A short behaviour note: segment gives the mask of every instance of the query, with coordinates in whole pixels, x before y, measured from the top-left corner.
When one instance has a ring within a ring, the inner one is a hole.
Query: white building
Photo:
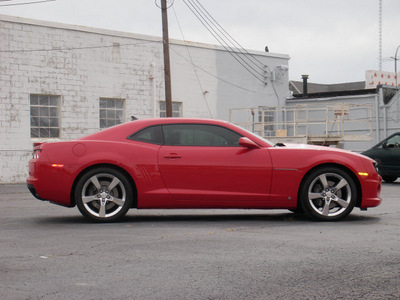
[[[32,142],[66,140],[80,137],[114,124],[129,121],[133,115],[140,119],[161,116],[165,107],[164,98],[163,57],[161,38],[99,29],[32,20],[0,15],[0,166],[0,183],[24,182],[27,175],[27,163],[31,156]],[[171,63],[173,108],[175,116],[229,119],[229,109],[237,107],[283,106],[288,94],[288,55],[252,51],[246,54],[238,54],[244,59],[256,59],[257,79],[238,63],[229,52],[218,46],[177,41],[171,41]]]

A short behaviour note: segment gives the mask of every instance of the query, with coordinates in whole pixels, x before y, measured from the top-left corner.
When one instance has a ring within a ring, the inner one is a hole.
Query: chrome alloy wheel
[[[352,190],[348,181],[342,176],[336,173],[323,173],[313,179],[309,186],[308,193],[308,199],[310,207],[318,214],[325,217],[333,217],[338,216],[345,212],[352,200]]]
[[[88,178],[82,189],[81,199],[86,211],[93,216],[106,219],[114,216],[122,210],[127,197],[127,193],[123,183],[114,175],[107,173],[101,173]]]

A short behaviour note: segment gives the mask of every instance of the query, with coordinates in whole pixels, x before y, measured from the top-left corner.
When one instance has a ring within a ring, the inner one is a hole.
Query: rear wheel
[[[300,195],[301,204],[305,213],[315,220],[326,221],[335,221],[346,217],[354,208],[357,198],[357,190],[354,181],[348,173],[339,168],[333,167],[327,167],[325,168],[320,168],[313,171],[307,176],[301,188]]]
[[[82,214],[92,220],[100,222],[108,222],[115,221],[123,217],[127,212],[131,206],[133,194],[131,185],[124,174],[112,168],[96,168],[83,175],[78,182],[75,192],[75,198],[78,208]]]
[[[390,183],[391,183],[397,180],[397,176],[384,175],[386,176],[382,176],[382,178],[385,182]]]

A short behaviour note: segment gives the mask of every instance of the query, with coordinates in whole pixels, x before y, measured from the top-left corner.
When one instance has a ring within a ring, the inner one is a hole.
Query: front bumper
[[[382,184],[382,178],[378,174],[377,178],[369,179],[365,180],[362,184],[363,185],[362,189],[363,193],[362,198],[362,202],[360,208],[363,209],[371,207],[375,207],[381,204],[382,200],[380,197],[381,190]]]

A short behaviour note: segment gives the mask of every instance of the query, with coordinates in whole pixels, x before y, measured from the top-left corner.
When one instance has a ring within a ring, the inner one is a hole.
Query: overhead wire
[[[244,67],[249,71],[254,75],[253,71],[254,72],[259,75],[263,77],[264,74],[261,73],[246,61],[240,54],[244,54],[237,49],[234,49],[226,40],[226,35],[220,30],[211,24],[213,21],[202,12],[200,7],[190,0],[186,0],[192,7],[192,8],[188,6],[199,20],[206,28],[228,52],[230,54]],[[249,68],[252,70],[251,72]]]
[[[263,71],[265,72],[266,70],[270,72],[272,72],[268,65],[265,64],[258,59],[253,55],[250,53],[235,39],[220,25],[204,7],[198,0],[194,0],[213,21],[215,25],[216,25],[225,33],[229,40],[239,48],[243,50],[246,55],[243,56],[250,60],[248,61],[252,61],[253,64],[258,67]],[[274,84],[271,80],[271,84],[275,94],[279,102],[279,97]],[[264,68],[259,67],[258,63],[262,65]]]
[[[254,93],[259,94],[267,95],[267,93],[261,92],[256,91],[245,88],[239,85],[235,84],[213,74],[207,70],[193,63],[194,66],[200,70],[217,79],[225,83],[235,87],[239,89]],[[177,51],[172,48],[170,48],[171,51],[185,60],[190,63],[192,63],[191,61]]]
[[[271,79],[264,73],[271,73],[272,71],[269,66],[263,63],[250,53],[243,47],[217,22],[198,0],[188,0],[183,0],[184,4],[190,9],[195,16],[203,25],[214,37],[235,60],[239,63],[251,74],[259,81],[267,85],[267,80],[269,79],[275,95],[279,102],[279,96],[275,86]],[[254,70],[257,74],[262,76],[262,80],[249,69]],[[256,67],[263,71],[263,74],[255,70],[254,67]],[[227,39],[237,50],[233,49],[225,39]],[[212,27],[217,25],[219,34],[218,35],[217,30]],[[248,60],[252,61],[253,66],[249,64]],[[199,4],[193,4],[193,1],[195,1]],[[211,26],[210,23],[214,23]],[[244,51],[240,51],[241,48]],[[190,3],[190,7],[188,3]],[[244,57],[247,59],[246,61]],[[250,60],[251,56],[252,60]]]
[[[244,56],[246,58],[262,71],[264,71],[264,68],[259,66],[261,65],[264,66],[265,64],[258,59],[253,55],[246,50],[238,41],[229,34],[207,10],[198,0],[194,0],[208,16],[209,18],[207,19],[211,20],[214,24],[215,25],[220,28],[220,29],[231,43],[235,45],[236,44],[235,48],[236,47],[243,50],[244,53],[248,55]]]
[[[243,60],[243,57],[238,54],[238,52],[245,57],[249,56],[250,57],[262,64],[257,58],[245,49],[225,30],[197,0],[198,5],[191,3],[192,7],[188,6],[187,0],[182,0],[185,4],[192,12],[196,17],[217,40],[225,49],[231,55],[251,74],[258,80],[263,83],[265,83],[265,81],[261,79],[251,71],[248,69],[250,68],[255,71],[247,62]],[[142,44],[159,42],[162,40],[157,40],[153,41],[145,41],[136,43],[104,45],[98,46],[70,47],[63,48],[41,49],[28,49],[6,50],[0,50],[0,53],[21,52],[41,52],[64,51],[94,49],[107,48],[119,46],[133,46]],[[265,93],[259,92],[244,88],[215,75],[194,63],[192,58],[188,49],[189,60],[173,49],[170,49],[178,55],[192,64],[200,87],[203,91],[199,77],[196,71],[196,68],[219,80],[237,88],[254,93],[263,94],[267,94]],[[55,0],[43,0],[37,1],[30,2],[9,4],[0,6],[23,5],[57,1]],[[244,51],[247,55],[238,50],[234,50],[224,39],[222,35],[232,43],[234,42],[237,46]],[[212,23],[216,24],[220,29],[219,33],[209,24]],[[204,10],[209,17],[202,17],[200,7]],[[187,47],[182,29],[177,18],[178,24],[186,46]],[[212,116],[208,103],[205,99],[210,115]],[[275,88],[272,84],[275,93],[279,100],[279,98]],[[10,1],[12,0],[0,0],[0,2]],[[256,72],[259,75],[263,76],[263,74]],[[175,11],[174,9],[175,17],[176,15]]]
[[[210,24],[195,5],[189,0],[182,0],[192,12],[195,16],[203,25],[214,37],[233,58],[240,64],[252,75],[258,80],[263,83],[266,82],[255,74],[259,74],[262,79],[265,75],[257,71],[254,67],[250,65],[237,53],[239,51],[235,51],[214,28]]]
[[[57,0],[41,0],[39,1],[26,2],[20,3],[4,4],[0,4],[0,7],[11,6],[28,5],[32,4],[36,4],[48,2],[53,2]],[[1,0],[4,1],[9,1],[7,0]]]
[[[75,47],[64,48],[42,49],[28,49],[6,50],[0,50],[0,53],[26,53],[33,52],[53,52],[68,51],[79,50],[94,49],[109,48],[114,47],[117,45],[114,44],[110,45],[95,46]],[[194,65],[198,69],[221,81],[238,88],[244,90],[254,93],[266,94],[244,88],[228,81],[215,75],[201,67],[193,63],[193,61],[189,60],[178,52],[172,48],[169,48],[179,56]],[[145,41],[137,43],[119,44],[118,46],[134,46],[149,43],[155,43],[162,42],[161,38],[160,40],[149,41]]]
[[[148,41],[144,41],[136,43],[121,44],[101,45],[96,46],[96,45],[92,46],[76,47],[57,48],[47,49],[27,49],[5,50],[0,50],[0,53],[15,53],[36,52],[49,52],[66,51],[79,50],[94,49],[109,48],[116,47],[133,46],[150,43],[155,43],[162,42],[161,38],[160,40]]]
[[[206,98],[204,92],[199,76],[197,72],[196,67],[194,63],[185,39],[184,34],[177,16],[177,15],[173,5],[172,7],[177,23],[182,36],[183,41],[189,57],[191,63],[193,67],[194,72],[201,91],[201,94],[203,98],[209,113],[211,118],[213,118],[213,116]]]

